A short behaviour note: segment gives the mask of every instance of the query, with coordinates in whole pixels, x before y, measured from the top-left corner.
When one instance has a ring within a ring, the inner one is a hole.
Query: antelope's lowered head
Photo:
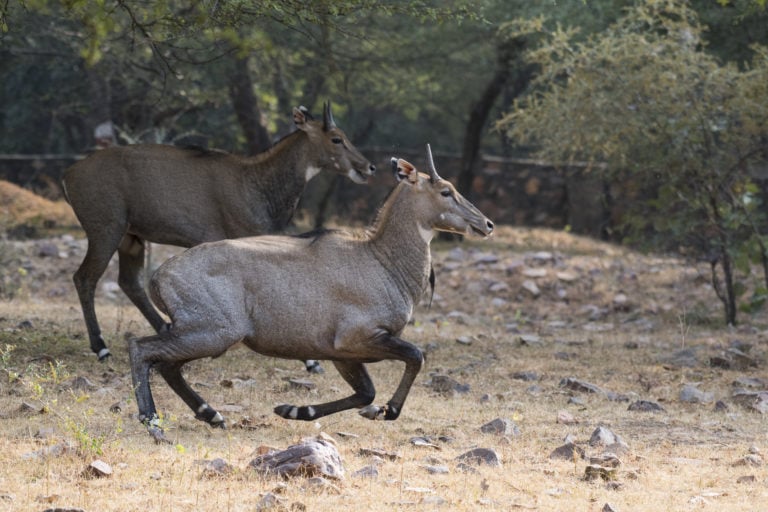
[[[360,184],[366,183],[369,176],[373,175],[376,169],[354,146],[349,140],[344,132],[336,126],[332,114],[330,101],[324,104],[323,121],[315,121],[303,107],[295,108],[293,114],[295,126],[306,133],[320,151],[317,152],[316,158],[318,167],[313,169],[314,173],[318,172],[323,169],[346,176],[354,182]]]
[[[414,165],[402,159],[392,158],[391,163],[397,180],[411,185],[411,193],[417,195],[418,199],[413,200],[419,210],[416,215],[420,229],[424,232],[434,230],[462,234],[472,232],[484,237],[490,236],[494,228],[493,222],[486,217],[471,203],[460,194],[450,182],[441,178],[437,173],[429,144],[427,144],[427,160],[429,168],[429,174],[418,172]]]

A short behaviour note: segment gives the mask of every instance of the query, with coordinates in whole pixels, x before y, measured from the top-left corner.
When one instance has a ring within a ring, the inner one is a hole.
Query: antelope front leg
[[[355,393],[348,397],[331,402],[307,406],[297,406],[286,404],[279,405],[273,410],[276,414],[286,419],[290,419],[310,421],[340,411],[364,406],[371,403],[375,396],[375,388],[366,369],[362,363],[342,361],[334,361],[334,365],[344,379],[353,389]]]
[[[361,409],[358,413],[363,417],[374,420],[380,419],[389,420],[394,420],[398,418],[411,387],[422,367],[424,362],[423,352],[410,343],[389,334],[380,339],[383,348],[387,349],[389,355],[384,359],[394,359],[404,361],[406,366],[403,376],[392,398],[383,406],[378,406],[371,404]]]

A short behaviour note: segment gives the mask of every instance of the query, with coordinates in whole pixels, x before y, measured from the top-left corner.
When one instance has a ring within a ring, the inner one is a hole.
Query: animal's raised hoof
[[[164,432],[160,427],[151,425],[147,426],[147,430],[150,435],[154,440],[156,444],[173,444],[170,440],[165,437]]]
[[[314,374],[322,374],[326,372],[321,365],[319,361],[308,361],[305,363],[307,372]]]
[[[99,363],[100,362],[106,362],[112,355],[108,348],[103,348],[97,354]]]
[[[223,421],[215,422],[213,422],[209,423],[212,428],[216,428],[220,429],[225,430],[227,429],[225,421],[221,420]]]
[[[272,411],[279,416],[286,419],[296,419],[298,408],[289,404],[282,404],[277,406]],[[293,413],[293,416],[290,415]]]
[[[358,412],[360,415],[368,419],[375,420],[380,420],[385,419],[385,415],[387,410],[387,406],[377,406],[372,404],[362,408]]]

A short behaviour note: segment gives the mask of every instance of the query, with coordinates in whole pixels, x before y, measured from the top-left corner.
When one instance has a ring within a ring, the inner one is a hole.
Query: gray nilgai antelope
[[[102,360],[111,355],[101,334],[94,307],[94,289],[116,250],[119,256],[119,286],[158,333],[168,326],[147,297],[142,281],[145,241],[191,248],[204,242],[279,232],[286,228],[292,217],[307,181],[320,171],[325,170],[348,176],[353,182],[364,183],[376,169],[350,142],[333,120],[330,104],[326,102],[322,121],[314,121],[304,108],[293,109],[293,119],[297,129],[264,153],[248,158],[215,151],[159,145],[138,145],[109,148],[95,153],[66,170],[63,179],[65,194],[88,237],[88,248],[82,263],[73,276],[86,323],[91,349]]]
[[[401,412],[407,394],[424,361],[421,350],[399,337],[428,285],[431,266],[430,242],[435,231],[491,235],[494,224],[437,174],[428,145],[429,174],[420,173],[408,161],[392,159],[398,183],[379,210],[372,226],[364,232],[327,231],[295,236],[266,236],[206,243],[190,249],[166,261],[152,277],[149,289],[154,303],[172,319],[169,330],[128,342],[132,376],[140,419],[158,441],[165,440],[150,389],[150,370],[153,366],[199,418],[213,426],[224,426],[224,418],[198,395],[183,378],[181,368],[191,360],[219,356],[240,341],[259,354],[281,358],[330,360],[355,393],[337,401],[308,406],[278,405],[273,412],[286,419],[311,420],[346,409],[359,408],[365,418],[395,420]],[[405,371],[395,393],[386,405],[372,406],[376,391],[363,363],[397,359],[405,363]]]

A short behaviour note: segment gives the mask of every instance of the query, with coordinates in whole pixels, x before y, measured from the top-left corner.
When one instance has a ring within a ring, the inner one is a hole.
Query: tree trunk
[[[247,152],[252,155],[262,152],[271,147],[270,137],[266,129],[261,123],[261,115],[253,88],[253,84],[248,67],[248,57],[234,57],[229,79],[229,92],[233,108],[246,140]]]
[[[519,58],[522,51],[525,47],[525,41],[521,39],[514,39],[497,44],[497,69],[493,76],[484,89],[480,97],[472,106],[465,130],[459,174],[457,180],[458,191],[471,200],[472,196],[472,186],[475,176],[475,166],[479,153],[481,141],[490,112],[493,106],[512,74],[513,65],[520,62]],[[511,93],[512,98],[518,96],[526,87],[533,72],[529,66],[524,66],[517,72]]]

